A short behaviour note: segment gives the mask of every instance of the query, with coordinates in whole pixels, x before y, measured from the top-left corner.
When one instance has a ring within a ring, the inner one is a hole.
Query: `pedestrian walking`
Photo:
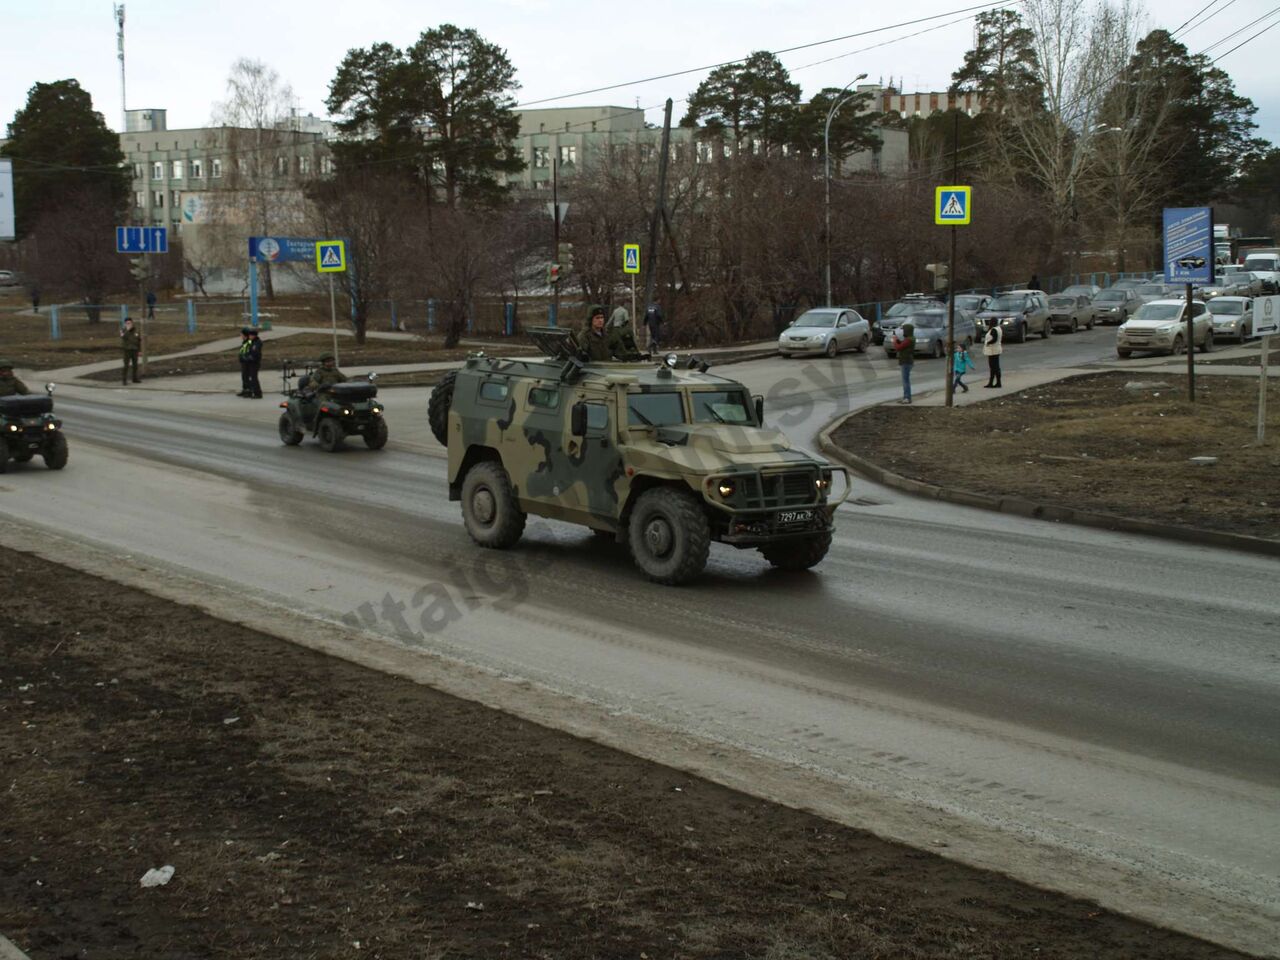
[[[132,382],[139,383],[138,360],[142,345],[142,338],[140,333],[135,327],[132,317],[126,317],[120,333],[123,364],[122,373],[122,385],[128,384],[130,371],[132,371]]]
[[[146,319],[151,320],[155,319],[155,306],[157,298],[153,290],[148,290],[145,297],[146,307]]]
[[[988,327],[983,342],[983,354],[987,359],[989,370],[989,380],[984,388],[1002,388],[1001,363],[1003,333],[997,318],[989,318]]]
[[[656,302],[652,302],[646,307],[644,322],[648,335],[648,342],[647,349],[651,354],[660,351],[664,332],[663,328],[664,318],[661,306]]]
[[[30,295],[33,311],[39,315],[41,300],[41,292],[38,285],[33,284],[30,289]]]
[[[611,312],[608,326],[612,330],[616,330],[623,327],[629,326],[630,320],[629,312],[624,305],[619,305]]]
[[[953,372],[953,382],[952,386],[953,392],[958,389],[968,393],[969,389],[962,379],[965,374],[976,369],[966,345],[958,342],[955,347],[952,366]]]
[[[263,396],[259,380],[259,373],[262,357],[262,345],[257,327],[243,327],[242,332],[242,341],[238,357],[241,369],[242,389],[237,396],[247,398],[262,398]]]
[[[915,329],[911,323],[905,323],[899,331],[895,333],[891,342],[899,364],[902,381],[903,395],[900,403],[907,404],[912,403],[911,374],[914,362],[914,355],[915,343],[913,334]]]
[[[1033,290],[1040,290],[1040,281],[1037,274],[1033,274],[1028,285],[1028,289]]]

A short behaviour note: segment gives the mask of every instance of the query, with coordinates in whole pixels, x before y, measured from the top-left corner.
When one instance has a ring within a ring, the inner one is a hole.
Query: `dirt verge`
[[[0,929],[35,960],[68,957],[276,957],[819,958],[1227,958],[1241,955],[1114,915],[1095,906],[942,860],[396,679],[319,655],[161,599],[13,552],[0,577],[7,602],[0,627],[0,750],[8,783],[0,798]],[[168,865],[175,871],[167,885],[143,888],[144,873]]]
[[[1255,445],[1256,377],[1199,376],[1194,404],[1188,402],[1184,375],[1166,372],[1133,372],[1078,376],[972,405],[951,408],[880,406],[853,415],[831,434],[839,446],[903,476],[928,483],[1002,497],[1009,496],[1091,512],[1272,539],[1280,538],[1280,489],[1275,480],[1280,463],[1280,390],[1270,385],[1267,446]],[[1216,458],[1210,465],[1192,461],[1201,457]]]

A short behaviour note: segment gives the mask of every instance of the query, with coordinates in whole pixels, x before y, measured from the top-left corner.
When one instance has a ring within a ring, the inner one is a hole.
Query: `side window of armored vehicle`
[[[754,412],[746,395],[740,391],[693,391],[691,395],[695,422],[713,422],[734,425],[755,426]]]
[[[682,423],[685,419],[683,403],[681,393],[674,391],[663,391],[659,392],[633,393],[627,395],[628,409],[628,425],[633,426],[661,426]]]
[[[588,412],[587,429],[587,436],[604,436],[608,434],[609,422],[609,409],[604,403],[589,401],[585,404]]]
[[[483,380],[479,388],[479,398],[485,401],[501,403],[506,402],[509,392],[508,382],[496,380]]]
[[[559,407],[560,391],[555,387],[531,387],[528,394],[528,399],[530,406],[543,409],[555,409]]]

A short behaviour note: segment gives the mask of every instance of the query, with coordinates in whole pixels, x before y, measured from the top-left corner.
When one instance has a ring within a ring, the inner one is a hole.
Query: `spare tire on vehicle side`
[[[446,446],[448,442],[447,428],[448,424],[448,417],[458,371],[451,371],[434,387],[429,399],[428,412],[428,420],[431,431],[439,443]]]

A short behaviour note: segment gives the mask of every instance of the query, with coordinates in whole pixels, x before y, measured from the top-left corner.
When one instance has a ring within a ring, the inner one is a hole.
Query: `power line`
[[[1280,21],[1276,21],[1261,30],[1224,53],[1214,58],[1215,63],[1244,46],[1276,26],[1280,25]]]

